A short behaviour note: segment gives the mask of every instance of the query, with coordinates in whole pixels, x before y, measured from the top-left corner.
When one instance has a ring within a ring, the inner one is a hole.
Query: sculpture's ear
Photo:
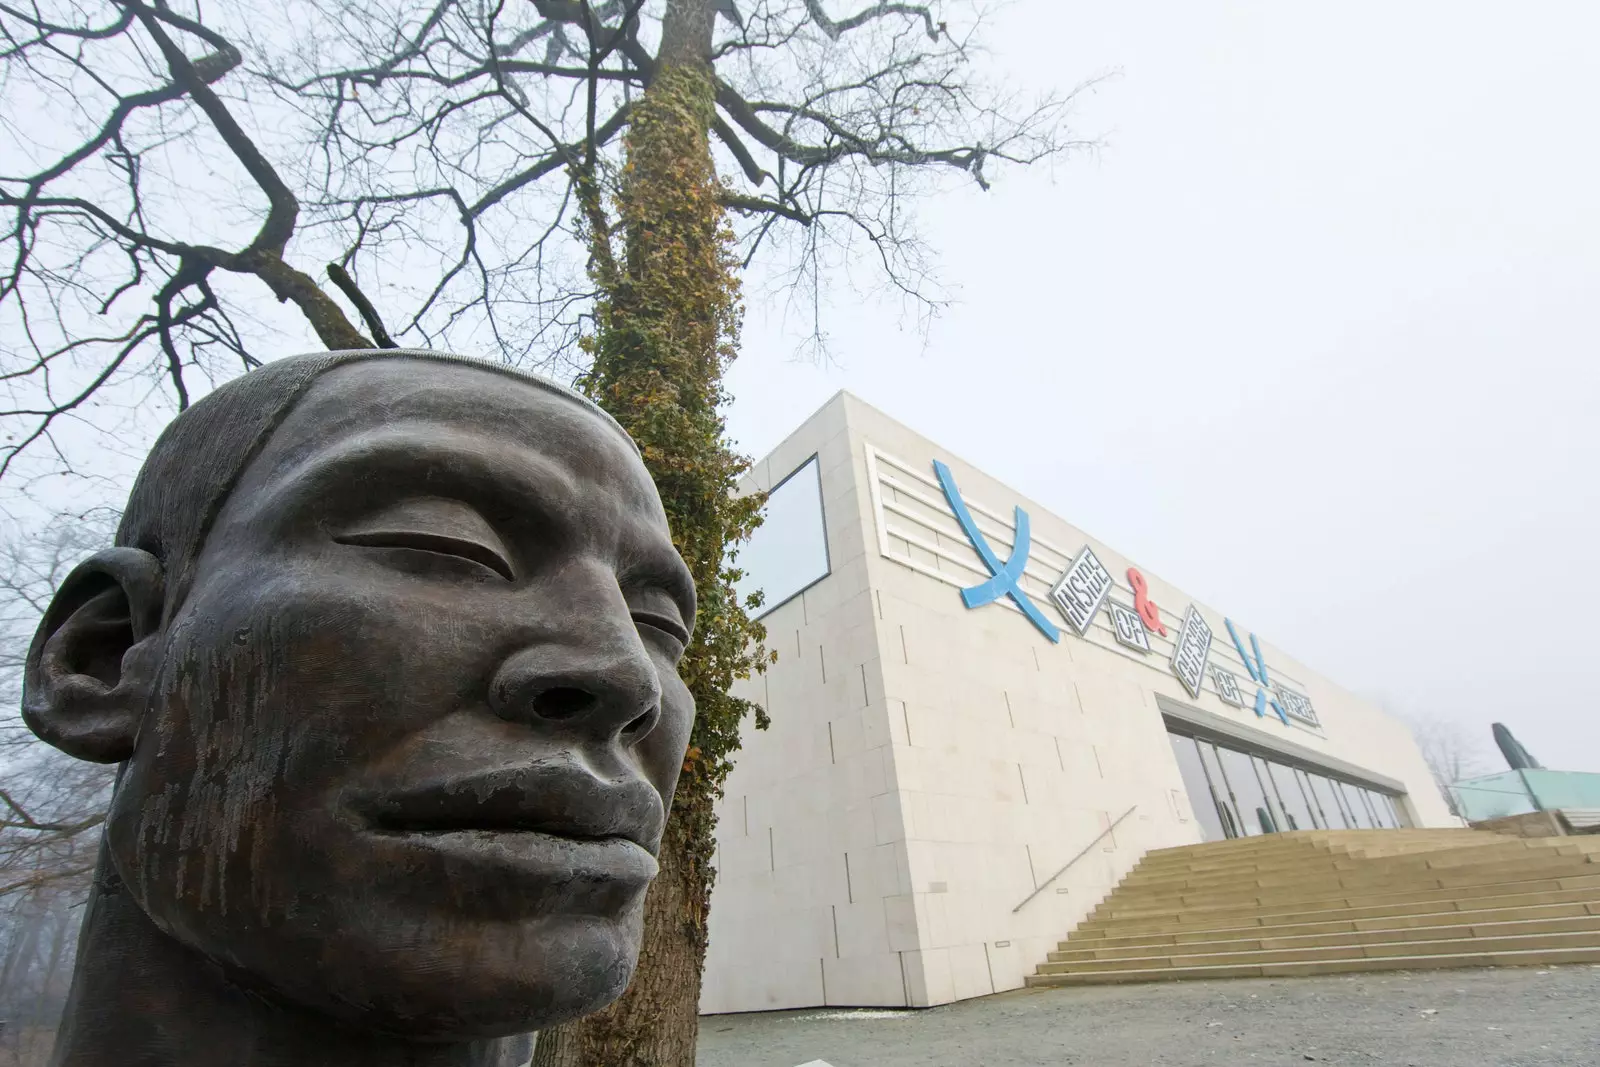
[[[154,556],[138,549],[121,547],[99,552],[76,567],[58,589],[42,619],[29,650],[24,673],[23,716],[30,728],[43,740],[76,758],[105,763],[121,762],[131,756],[156,666],[154,660],[163,605],[164,581],[162,566]]]

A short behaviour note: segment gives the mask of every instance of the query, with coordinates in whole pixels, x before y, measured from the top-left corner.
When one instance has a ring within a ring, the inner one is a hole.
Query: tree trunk
[[[534,1067],[693,1067],[714,858],[714,806],[746,715],[759,710],[728,692],[734,680],[762,667],[764,629],[748,619],[734,590],[724,551],[757,524],[759,500],[732,496],[746,463],[727,447],[720,410],[723,377],[736,349],[740,313],[736,273],[709,141],[716,85],[710,61],[714,0],[667,0],[656,72],[631,114],[614,229],[592,190],[586,207],[600,291],[594,335],[585,341],[595,361],[582,386],[635,437],[659,490],[677,546],[694,575],[699,606],[695,635],[679,669],[697,704],[697,717],[660,854],[660,873],[647,894],[641,955],[633,982],[617,1003],[580,1021],[540,1032]]]
[[[668,0],[663,16],[661,43],[656,62],[662,67],[678,65],[698,65],[709,69],[715,18],[715,0]]]

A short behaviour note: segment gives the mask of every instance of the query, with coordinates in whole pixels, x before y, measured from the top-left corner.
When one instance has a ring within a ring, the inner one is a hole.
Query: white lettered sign
[[[1146,653],[1151,651],[1149,637],[1143,622],[1136,612],[1113,601],[1107,606],[1117,640],[1124,645]]]
[[[1211,629],[1195,606],[1191,603],[1186,610],[1183,623],[1174,647],[1171,663],[1172,670],[1193,697],[1198,697],[1201,691],[1211,642],[1213,635]]]
[[[1114,583],[1114,579],[1086,544],[1050,592],[1050,597],[1079,636],[1085,635]]]
[[[1273,688],[1286,715],[1312,726],[1320,726],[1319,721],[1309,699],[1300,693],[1285,688],[1279,685]]]
[[[1220,698],[1226,703],[1243,708],[1246,704],[1239,688],[1237,678],[1232,674],[1219,668],[1213,668],[1212,673],[1216,690]]]

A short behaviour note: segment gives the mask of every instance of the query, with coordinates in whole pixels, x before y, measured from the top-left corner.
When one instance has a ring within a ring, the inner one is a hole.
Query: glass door
[[[1218,745],[1217,751],[1234,805],[1245,834],[1250,836],[1276,832],[1278,828],[1265,793],[1256,775],[1250,755]]]
[[[1374,828],[1384,828],[1383,823],[1372,801],[1371,794],[1365,789],[1357,787],[1353,789],[1361,803],[1366,815]]]
[[[1267,809],[1276,830],[1281,832],[1292,829],[1271,774],[1269,762],[1259,756],[1253,755],[1249,758],[1255,772],[1256,779],[1267,801]]]
[[[1394,796],[1309,770],[1280,763],[1266,755],[1255,754],[1184,734],[1168,733],[1192,809],[1208,841],[1292,830],[1395,828],[1402,825]]]
[[[1318,827],[1303,794],[1295,771],[1281,764],[1270,763],[1268,769],[1285,817],[1284,830],[1310,830]]]
[[[1293,776],[1309,809],[1313,825],[1318,829],[1330,829],[1330,823],[1321,808],[1320,803],[1313,789],[1307,772],[1297,768],[1293,770]]]
[[[1348,797],[1337,780],[1330,779],[1330,785],[1337,803],[1348,828],[1355,829],[1363,828],[1353,811],[1350,805]]]
[[[1363,791],[1347,783],[1336,781],[1335,785],[1344,801],[1348,810],[1353,817],[1355,825],[1361,829],[1370,829],[1377,828],[1376,821],[1368,811],[1360,795]]]
[[[1353,824],[1347,821],[1343,809],[1336,796],[1333,783],[1325,777],[1308,772],[1306,777],[1329,829],[1341,829],[1354,828]]]
[[[1191,807],[1207,841],[1221,840],[1229,836],[1226,830],[1195,741],[1192,737],[1169,733],[1169,738],[1175,754]]]
[[[1216,800],[1216,806],[1224,824],[1226,836],[1230,838],[1244,836],[1246,832],[1237,807],[1218,760],[1216,747],[1208,742],[1197,740],[1196,746]]]

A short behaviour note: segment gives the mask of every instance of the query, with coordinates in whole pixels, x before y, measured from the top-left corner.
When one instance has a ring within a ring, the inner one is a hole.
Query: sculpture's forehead
[[[361,361],[333,369],[315,381],[262,448],[246,480],[260,485],[375,430],[406,431],[421,453],[458,447],[463,440],[490,445],[502,461],[514,462],[522,454],[559,467],[577,483],[618,493],[632,506],[659,513],[660,504],[648,474],[631,444],[614,425],[579,401],[533,383],[468,364],[396,359]]]

